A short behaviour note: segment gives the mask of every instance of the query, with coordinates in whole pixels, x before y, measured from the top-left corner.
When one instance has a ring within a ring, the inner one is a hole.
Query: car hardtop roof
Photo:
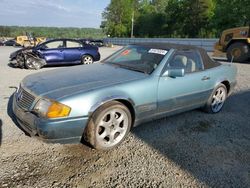
[[[200,50],[204,51],[204,49],[194,46],[190,45],[179,44],[169,43],[154,43],[147,42],[143,43],[134,43],[133,45],[143,46],[153,48],[157,48],[169,50],[171,49],[184,50],[189,50],[191,49],[196,50]]]

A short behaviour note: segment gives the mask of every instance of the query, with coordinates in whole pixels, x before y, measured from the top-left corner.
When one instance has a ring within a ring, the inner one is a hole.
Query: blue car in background
[[[47,41],[38,45],[34,47],[24,48],[12,53],[10,56],[10,62],[17,67],[25,68],[30,69],[39,69],[46,65],[54,65],[77,64],[91,64],[95,61],[100,61],[100,54],[97,46],[90,45],[86,44],[79,40],[69,39],[55,39],[53,40]]]

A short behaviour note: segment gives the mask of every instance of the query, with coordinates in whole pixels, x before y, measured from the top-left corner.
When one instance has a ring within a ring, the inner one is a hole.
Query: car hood
[[[32,49],[33,51],[34,47],[24,47],[26,48],[22,48],[18,50],[11,53],[9,57],[11,59],[15,59],[18,53],[22,52],[26,50],[31,50]]]
[[[22,86],[31,92],[36,95],[43,96],[53,99],[61,98],[78,93],[82,93],[101,88],[111,86],[115,84],[123,83],[144,78],[147,76],[146,74],[108,65],[107,64],[95,63],[96,64],[71,67],[42,72],[27,76],[23,80],[21,84]]]

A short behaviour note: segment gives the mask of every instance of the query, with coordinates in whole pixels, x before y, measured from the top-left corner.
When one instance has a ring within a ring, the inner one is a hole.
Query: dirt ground
[[[8,101],[14,90],[9,86],[18,86],[20,81],[27,75],[36,71],[8,67],[8,55],[17,49],[12,47],[0,47],[0,144],[0,187],[77,187],[81,188],[88,187],[211,187],[250,187],[250,69],[250,64],[236,64],[238,68],[238,84],[234,93],[228,100],[222,112],[214,115],[207,114],[197,110],[162,119],[144,124],[133,129],[125,141],[117,148],[107,152],[93,150],[82,144],[67,145],[53,144],[47,144],[25,135],[10,118],[11,114],[8,110]],[[104,58],[118,48],[101,48],[100,52]],[[55,68],[44,68],[38,71],[44,71]]]

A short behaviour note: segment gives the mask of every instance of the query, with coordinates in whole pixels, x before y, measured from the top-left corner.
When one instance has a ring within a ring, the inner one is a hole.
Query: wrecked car
[[[32,47],[23,48],[14,52],[10,56],[10,62],[13,66],[22,68],[33,69],[39,69],[45,66],[57,65],[78,64],[91,64],[95,61],[100,61],[100,55],[98,47],[92,45],[86,44],[81,41],[72,39],[55,39],[53,40],[47,41],[36,46]]]

